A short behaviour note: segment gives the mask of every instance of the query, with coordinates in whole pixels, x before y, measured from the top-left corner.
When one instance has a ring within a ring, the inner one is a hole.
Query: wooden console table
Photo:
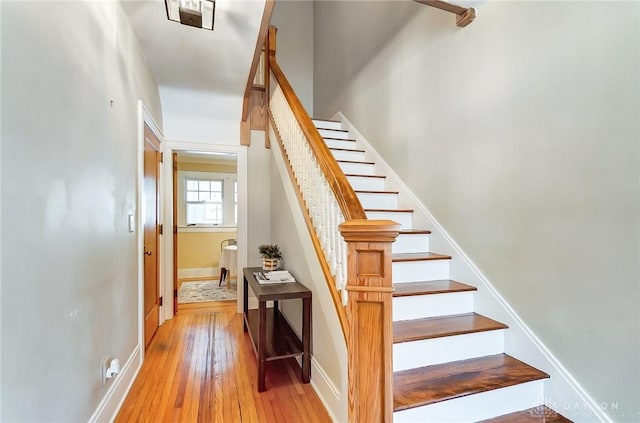
[[[260,284],[252,273],[262,271],[261,267],[243,268],[244,284],[243,304],[244,308],[244,332],[248,332],[258,360],[258,392],[265,392],[265,362],[298,356],[302,356],[302,383],[309,383],[310,379],[311,304],[312,292],[300,283]],[[278,301],[299,298],[303,300],[302,323],[302,340],[300,340],[280,312],[278,306]],[[258,310],[248,310],[248,286],[250,286],[257,298],[259,306]],[[267,309],[266,305],[267,301],[273,301],[275,306],[271,309]]]

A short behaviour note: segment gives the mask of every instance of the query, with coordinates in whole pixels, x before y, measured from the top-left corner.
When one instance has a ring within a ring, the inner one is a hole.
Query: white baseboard
[[[340,393],[321,366],[317,362],[312,356],[311,359],[311,379],[310,383],[334,423],[339,423],[338,419],[334,416],[336,415],[335,410],[338,410],[340,406]],[[296,359],[301,366],[301,357],[297,356]]]
[[[122,368],[121,372],[112,382],[104,397],[89,420],[92,423],[113,422],[115,419],[141,367],[143,358],[141,346],[138,344]]]
[[[432,236],[436,234],[440,235],[451,251],[442,251],[459,259],[467,274],[472,275],[475,281],[465,281],[472,284],[476,281],[482,285],[491,295],[495,303],[500,307],[502,312],[512,320],[508,323],[511,329],[519,331],[518,341],[528,342],[529,346],[523,344],[520,350],[527,350],[527,356],[524,360],[532,360],[534,366],[539,366],[553,377],[546,384],[565,384],[555,391],[560,395],[567,398],[557,398],[550,402],[545,398],[546,405],[563,414],[574,421],[592,421],[592,416],[603,422],[612,422],[611,418],[605,413],[555,356],[549,350],[501,295],[488,279],[435,218],[424,205],[363,136],[349,121],[342,113],[338,112],[332,119],[343,121],[343,127],[347,129],[373,159],[378,167],[382,168],[387,177],[395,184],[402,195],[406,196],[413,205],[417,213],[421,214],[432,227]],[[556,404],[578,404],[584,407],[579,415],[572,416]],[[480,289],[476,295],[482,295]]]
[[[184,268],[178,270],[178,279],[186,278],[190,278],[209,277],[218,278],[219,274],[219,267],[206,267],[204,268]]]

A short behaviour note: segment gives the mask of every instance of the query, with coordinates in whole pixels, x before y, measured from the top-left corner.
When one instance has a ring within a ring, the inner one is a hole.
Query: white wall
[[[164,134],[166,138],[175,141],[201,142],[206,143],[234,145],[239,145],[239,131],[242,108],[242,100],[241,96],[226,95],[204,90],[194,90],[164,86],[160,86],[159,90],[162,101],[164,124]]]
[[[640,112],[639,3],[631,2],[487,2],[476,21],[463,30],[456,27],[452,15],[412,2],[316,2],[314,6],[315,52],[314,109],[326,118],[341,110],[369,140],[558,359],[615,421],[637,421],[640,417],[640,290],[639,117]]]
[[[1,385],[2,421],[88,421],[113,383],[101,387],[100,364],[106,356],[118,357],[124,365],[138,345],[138,298],[136,234],[127,232],[127,214],[136,214],[138,99],[142,99],[158,123],[162,121],[157,87],[143,59],[136,39],[118,2],[3,2],[1,22],[2,40],[2,246],[2,378]]]
[[[275,5],[270,23],[278,28],[277,35],[277,48],[276,57],[279,64],[309,115],[313,117],[313,0],[293,0],[291,1],[278,1]]]

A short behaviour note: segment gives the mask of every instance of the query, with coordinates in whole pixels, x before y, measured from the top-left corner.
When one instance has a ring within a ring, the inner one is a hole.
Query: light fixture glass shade
[[[167,15],[169,20],[181,23],[185,25],[211,30],[213,30],[213,26],[215,10],[215,0],[165,0]]]

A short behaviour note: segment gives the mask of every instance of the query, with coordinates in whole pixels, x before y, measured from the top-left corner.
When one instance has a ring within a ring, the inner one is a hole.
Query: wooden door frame
[[[248,173],[248,151],[246,146],[209,143],[202,143],[166,140],[164,147],[165,157],[172,157],[174,152],[195,151],[206,153],[211,152],[218,152],[235,153],[237,162],[238,206],[237,238],[238,244],[238,264],[237,275],[242,275],[242,267],[247,267],[248,221],[247,201]],[[173,277],[174,271],[174,248],[172,235],[164,238],[164,273],[165,277],[162,282],[162,294],[165,299],[163,308],[164,316],[161,316],[161,321],[172,318],[175,313],[173,305],[173,297],[174,281]],[[164,185],[163,197],[164,201],[163,211],[165,217],[165,228],[173,228],[175,216],[173,214],[173,164],[171,159],[165,159],[163,163]],[[237,312],[242,313],[243,284],[238,282]],[[172,230],[165,229],[165,234],[171,234]]]
[[[143,199],[144,189],[144,147],[145,143],[144,132],[145,123],[160,141],[160,153],[164,151],[164,137],[159,127],[143,102],[138,100],[138,134],[137,157],[136,216],[137,254],[138,276],[138,343],[144,359],[144,254],[144,203]],[[163,296],[162,283],[164,276],[164,245],[165,238],[161,233],[158,238],[158,269],[159,293]],[[159,197],[158,222],[164,226],[163,200],[164,194],[163,178],[164,166],[161,165],[158,170],[158,191]],[[160,305],[159,325],[163,324],[164,306]]]

